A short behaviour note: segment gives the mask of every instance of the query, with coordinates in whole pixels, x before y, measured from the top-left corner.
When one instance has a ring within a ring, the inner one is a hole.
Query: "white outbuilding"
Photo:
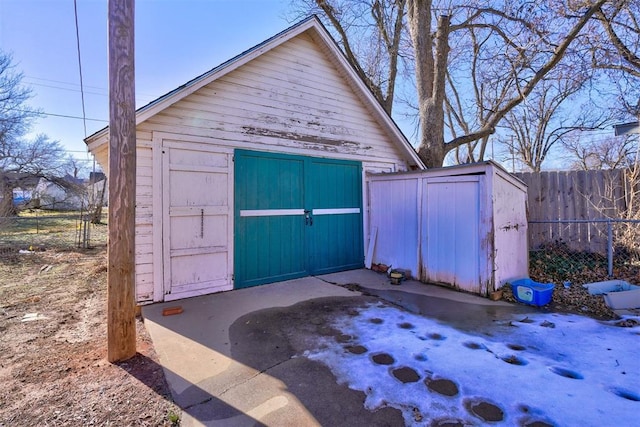
[[[367,263],[384,264],[394,269],[406,270],[407,274],[424,282],[437,283],[480,295],[487,296],[511,280],[528,276],[527,188],[524,183],[510,174],[495,162],[489,162],[414,172],[373,175],[368,175],[369,237]]]

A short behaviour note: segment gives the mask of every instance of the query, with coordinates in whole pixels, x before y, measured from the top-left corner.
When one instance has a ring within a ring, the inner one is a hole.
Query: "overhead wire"
[[[74,15],[75,19],[76,41],[77,53],[79,72],[80,84],[80,88],[82,107],[82,112],[84,131],[84,137],[87,138],[86,113],[85,106],[84,91],[83,78],[81,56],[80,42],[79,29],[78,19],[77,4],[77,0],[74,0]]]
[[[28,84],[30,85],[43,87],[50,88],[67,91],[78,92],[82,92],[82,90],[70,87],[65,87],[46,84],[29,82]],[[104,93],[88,91],[83,91],[87,94],[97,95],[102,96],[108,96],[108,93]]]
[[[68,82],[59,80],[37,77],[29,75],[25,75],[24,78],[28,80],[35,80],[42,81],[50,83],[56,83],[69,86],[74,86],[79,87],[80,85],[76,83]],[[106,88],[95,86],[84,85],[85,88],[98,89],[106,92],[107,90]],[[29,84],[40,85],[44,86],[46,85],[35,83],[31,83]],[[48,87],[61,88],[58,86],[45,86]]]
[[[59,117],[63,118],[76,119],[82,120],[86,122],[87,121],[103,122],[108,123],[108,120],[83,117],[69,115],[57,114],[54,113],[40,112],[35,111],[32,113],[41,115]],[[85,138],[86,136],[86,128],[85,130]]]
[[[77,6],[77,0],[74,0],[74,15],[75,19],[76,41],[78,64],[79,70],[80,88],[82,107],[82,113],[84,132],[84,138],[87,138],[86,114],[84,94],[84,88],[81,56],[80,41]],[[95,155],[93,157],[92,167],[93,171],[91,179],[95,179],[96,173],[96,168]],[[90,194],[90,204],[94,205],[94,192],[92,187]],[[84,221],[80,224],[85,226],[85,240],[86,238],[86,227],[87,223]],[[88,246],[86,239],[83,243],[84,247]],[[80,243],[80,232],[78,238],[78,243]],[[88,152],[88,146],[87,148],[87,154]]]
[[[108,89],[100,87],[84,85],[84,93],[87,94],[102,96],[108,97]],[[29,85],[38,86],[56,89],[60,90],[76,92],[80,92],[80,89],[72,87],[68,87],[46,84],[42,83],[28,82]],[[69,86],[74,86],[79,88],[81,85],[55,80],[45,79],[27,76],[26,79],[31,80],[39,80],[43,81],[56,83]],[[157,97],[152,95],[146,94],[136,93],[136,98],[138,99],[149,101],[156,99]],[[100,92],[85,90],[88,88],[94,89]]]

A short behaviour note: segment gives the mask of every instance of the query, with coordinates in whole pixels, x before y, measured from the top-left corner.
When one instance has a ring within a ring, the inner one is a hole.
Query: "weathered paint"
[[[486,275],[481,258],[484,254],[479,249],[481,215],[480,190],[482,177],[478,175],[466,176],[427,178],[420,181],[426,189],[423,193],[423,231],[420,242],[422,256],[421,261],[422,266],[421,279],[428,282],[444,283],[472,293],[481,293],[481,278]]]
[[[230,289],[231,227],[231,206],[230,181],[232,177],[232,152],[211,146],[207,147],[171,141],[163,141],[163,233],[165,237],[163,244],[164,288],[165,300],[170,300]]]
[[[411,175],[385,175],[379,179],[368,179],[368,188],[370,209],[369,218],[369,230],[377,227],[378,231],[375,243],[375,249],[372,261],[408,270],[413,277],[418,277],[419,256],[416,245],[419,240],[420,223],[419,219],[421,206],[420,199],[421,187],[420,180]]]
[[[405,173],[368,175],[367,180],[370,208],[368,230],[377,229],[375,248],[367,248],[372,254],[372,262],[385,264],[410,271],[411,275],[423,281],[445,284],[454,288],[486,296],[510,279],[526,276],[528,271],[526,204],[526,186],[492,162],[431,170],[416,173]]]
[[[528,223],[526,206],[527,200],[527,193],[523,184],[515,179],[504,170],[494,169],[492,200],[493,205],[494,237],[495,241],[494,248],[494,262],[496,287],[500,287],[506,282],[527,276],[524,272],[528,272],[528,256],[512,256],[512,254],[528,254]]]

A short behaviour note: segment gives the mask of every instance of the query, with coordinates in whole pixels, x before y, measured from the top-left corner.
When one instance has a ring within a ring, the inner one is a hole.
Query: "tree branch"
[[[519,91],[517,96],[508,101],[502,108],[493,114],[480,130],[454,139],[446,143],[447,150],[450,150],[461,145],[486,136],[493,134],[497,125],[502,118],[522,102],[526,97],[532,93],[538,83],[560,62],[570,45],[576,38],[582,29],[607,0],[599,0],[589,8],[572,28],[562,42],[555,50],[553,55],[533,76]]]

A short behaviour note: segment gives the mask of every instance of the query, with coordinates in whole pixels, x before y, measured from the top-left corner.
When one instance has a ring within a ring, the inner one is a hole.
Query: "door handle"
[[[305,218],[305,225],[313,226],[313,218],[311,215],[311,210],[304,210]]]

